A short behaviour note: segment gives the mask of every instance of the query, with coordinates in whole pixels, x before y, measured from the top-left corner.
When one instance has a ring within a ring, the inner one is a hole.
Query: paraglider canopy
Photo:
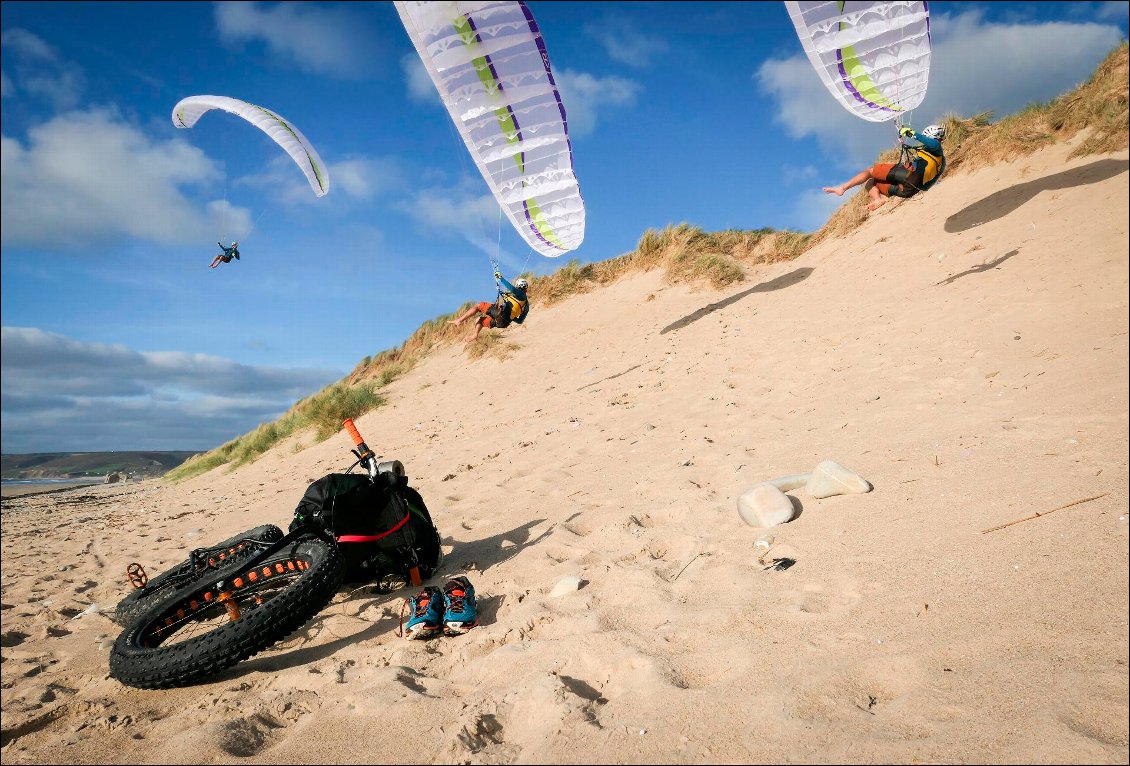
[[[893,120],[902,125],[907,121],[905,115],[920,104],[927,90],[931,53],[928,2],[877,2],[810,0],[786,0],[785,5],[809,60],[827,88],[845,109],[863,119],[878,122]]]
[[[530,247],[545,256],[556,256],[579,247],[584,238],[585,210],[573,168],[573,158],[565,111],[553,76],[541,32],[524,2],[394,2],[401,20],[476,165],[508,219]]]
[[[172,114],[173,124],[178,128],[191,128],[207,112],[216,109],[222,110],[246,120],[264,132],[289,154],[305,175],[316,196],[320,197],[326,194],[329,188],[328,173],[323,162],[314,148],[300,131],[293,125],[273,111],[242,100],[223,96],[200,95],[186,98],[177,103]]]

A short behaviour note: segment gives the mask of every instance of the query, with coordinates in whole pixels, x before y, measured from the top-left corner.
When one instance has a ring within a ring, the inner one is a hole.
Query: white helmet
[[[528,289],[529,285],[528,281],[524,278],[520,278],[515,281],[514,286],[518,289],[524,290]]]
[[[940,141],[945,139],[946,131],[944,125],[936,124],[932,124],[923,129],[922,134],[923,135]]]
[[[236,247],[238,246],[238,242],[237,241],[233,241],[231,247],[235,248]]]

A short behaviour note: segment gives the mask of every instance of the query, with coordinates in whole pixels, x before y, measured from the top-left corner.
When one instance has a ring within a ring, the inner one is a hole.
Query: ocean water
[[[72,485],[80,485],[99,484],[104,483],[105,477],[97,476],[93,477],[60,479],[13,480],[7,479],[2,479],[2,486],[7,487],[32,488],[61,488]]]
[[[87,476],[79,479],[3,479],[3,486],[8,487],[23,487],[40,484],[44,485],[81,484],[103,484],[107,477],[102,476]]]

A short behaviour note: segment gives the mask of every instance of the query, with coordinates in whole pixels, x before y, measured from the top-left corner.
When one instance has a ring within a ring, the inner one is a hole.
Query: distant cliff
[[[0,455],[0,477],[6,480],[60,479],[67,478],[100,477],[115,473],[133,479],[150,478],[160,476],[179,465],[196,453],[189,451],[117,451],[113,452],[82,452],[7,454]]]

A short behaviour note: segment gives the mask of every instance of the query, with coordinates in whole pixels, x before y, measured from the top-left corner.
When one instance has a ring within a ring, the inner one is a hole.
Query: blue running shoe
[[[434,586],[427,586],[419,593],[406,601],[411,606],[412,614],[404,630],[404,637],[409,640],[427,638],[439,633],[442,627],[445,599],[440,589]]]
[[[477,606],[474,588],[467,578],[463,576],[459,576],[448,581],[443,587],[443,596],[445,604],[445,611],[443,617],[443,628],[445,634],[451,636],[464,634],[477,625]]]

